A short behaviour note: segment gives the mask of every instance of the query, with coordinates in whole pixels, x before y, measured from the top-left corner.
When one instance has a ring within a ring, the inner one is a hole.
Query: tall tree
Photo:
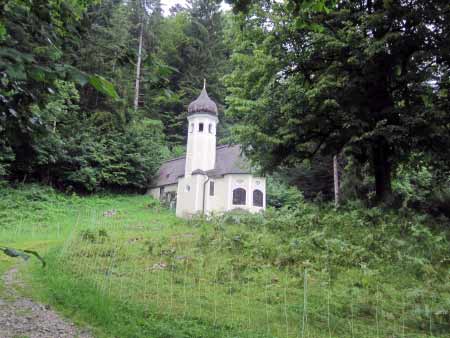
[[[172,147],[185,144],[186,110],[188,104],[198,95],[203,83],[203,78],[207,79],[208,91],[215,101],[223,105],[225,94],[225,89],[222,78],[226,71],[229,49],[224,42],[224,14],[221,12],[219,2],[211,0],[195,0],[188,3],[188,8],[179,8],[162,23],[160,44],[158,54],[159,64],[153,64],[154,67],[158,68],[165,73],[165,78],[160,81],[151,83],[152,94],[149,111],[157,111],[165,126],[169,142]]]
[[[103,78],[82,73],[67,61],[64,51],[67,47],[78,43],[79,39],[76,33],[80,26],[80,19],[92,1],[45,1],[27,2],[12,0],[2,1],[0,8],[0,72],[1,76],[0,87],[0,130],[2,153],[7,153],[6,160],[15,162],[10,163],[16,175],[27,175],[29,171],[29,164],[36,156],[32,143],[33,134],[45,132],[45,127],[40,116],[35,114],[29,107],[33,104],[42,104],[49,92],[54,92],[54,84],[57,78],[73,81],[81,85],[89,82],[94,88],[112,96],[116,96],[114,89]],[[0,163],[0,167],[5,167],[1,163],[5,158],[3,154]]]
[[[449,115],[435,102],[448,101],[449,94],[446,80],[449,75],[450,13],[447,0],[417,1],[394,1],[372,0],[368,1],[336,1],[327,8],[326,1],[266,3],[263,10],[244,1],[237,3],[237,9],[249,8],[246,18],[241,24],[244,28],[237,40],[233,58],[235,67],[227,82],[230,94],[228,114],[241,123],[234,129],[235,137],[246,146],[249,156],[257,160],[267,169],[282,165],[291,166],[316,154],[333,155],[344,149],[361,164],[370,163],[375,180],[376,197],[381,201],[390,195],[393,167],[407,155],[420,149],[448,154],[448,133],[443,131],[450,126]]]
[[[145,189],[163,157],[168,156],[164,143],[163,127],[160,122],[143,117],[139,112],[133,112],[133,82],[137,53],[136,34],[136,18],[145,15],[147,21],[141,39],[146,58],[152,51],[147,40],[154,39],[152,16],[160,16],[159,0],[137,1],[104,0],[100,1],[44,1],[28,2],[9,0],[1,4],[0,19],[0,101],[0,176],[23,181],[36,180],[66,189],[73,188],[88,191],[93,191],[102,188]]]

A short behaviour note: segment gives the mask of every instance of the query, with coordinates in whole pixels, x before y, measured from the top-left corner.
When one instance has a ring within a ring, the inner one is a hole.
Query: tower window
[[[253,192],[253,204],[254,206],[263,207],[263,192],[257,189],[256,188]]]
[[[213,126],[210,122],[208,129],[210,130],[208,130],[210,134],[211,133],[212,135]]]
[[[214,181],[211,181],[210,184],[210,190],[209,192],[210,196],[214,196],[214,191],[215,187],[214,185]]]
[[[203,123],[199,123],[199,130],[198,128],[199,132],[203,132],[204,126],[204,124]]]
[[[236,205],[245,205],[246,203],[246,190],[242,188],[237,188],[233,190],[233,204]]]
[[[192,122],[190,125],[190,132],[192,133],[194,130],[194,125]]]

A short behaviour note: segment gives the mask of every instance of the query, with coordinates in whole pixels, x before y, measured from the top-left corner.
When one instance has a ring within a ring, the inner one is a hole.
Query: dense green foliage
[[[228,21],[226,16],[220,12],[220,2],[212,0],[205,0],[201,1],[191,1],[191,9],[174,8],[174,15],[168,17],[162,22],[161,29],[163,33],[161,37],[158,58],[166,63],[170,68],[175,70],[168,76],[166,81],[151,91],[153,97],[149,98],[150,111],[159,114],[164,124],[170,147],[177,145],[185,145],[185,137],[187,129],[186,116],[187,105],[199,95],[199,90],[203,85],[203,79],[207,80],[208,93],[220,107],[224,103],[225,89],[222,78],[229,66],[227,62],[227,56],[230,52],[230,48],[226,44],[226,39],[224,30]],[[220,113],[221,128],[224,124],[223,117]],[[219,137],[224,133],[221,129]]]
[[[303,197],[300,191],[296,188],[285,183],[283,179],[277,176],[271,176],[267,178],[266,185],[267,183],[266,200],[267,206],[277,208],[295,208],[303,201]]]
[[[299,186],[306,199],[328,200],[333,196],[332,155],[340,153],[343,200],[358,199],[373,202],[384,198],[394,206],[402,205],[436,213],[445,210],[449,172],[448,158],[449,56],[449,20],[446,0],[434,0],[423,6],[421,2],[371,1],[306,1],[262,2],[255,0],[231,1],[235,13],[223,12],[219,0],[191,0],[186,7],[174,6],[164,17],[160,0],[42,1],[36,3],[8,0],[2,3],[0,18],[0,101],[0,177],[19,182],[40,181],[66,190],[93,191],[101,189],[145,189],[164,158],[183,155],[186,135],[186,107],[197,95],[205,77],[210,95],[219,104],[219,142],[241,143],[246,154],[264,172],[274,171],[286,184]],[[416,184],[407,177],[425,170],[431,174],[430,185]],[[421,190],[417,197],[426,202],[430,193],[437,206],[416,201],[411,189]]]
[[[179,153],[179,146],[185,143],[185,112],[187,104],[197,96],[204,78],[208,78],[208,90],[219,103],[223,102],[224,87],[220,80],[225,69],[227,52],[224,42],[223,29],[225,18],[215,1],[193,1],[189,8],[179,8],[169,17],[162,17],[161,3],[157,0],[141,1],[42,1],[37,3],[9,0],[1,4],[0,29],[0,71],[2,75],[0,86],[0,177],[18,181],[39,181],[64,189],[91,192],[102,188],[135,189],[146,188],[162,160],[170,156],[170,152]],[[141,28],[142,41],[138,99],[138,107],[134,110],[135,85]]]
[[[391,190],[391,178],[400,163],[415,153],[423,152],[444,164],[448,162],[449,88],[450,52],[448,48],[450,40],[448,1],[372,1],[294,1],[280,2],[238,1],[238,8],[247,8],[247,14],[242,16],[243,30],[236,35],[233,54],[234,70],[226,80],[230,90],[228,113],[239,123],[233,129],[237,139],[247,147],[248,154],[267,170],[277,169],[280,165],[294,166],[317,154],[333,155],[343,151],[345,156],[361,167],[368,165],[368,174],[374,178],[374,189],[378,199],[389,197]]]
[[[164,14],[160,0],[5,0],[0,3],[0,246],[33,249],[43,253],[49,264],[45,271],[32,262],[25,272],[36,296],[93,327],[99,337],[423,337],[447,337],[450,329],[449,249],[450,235],[450,8],[447,0],[411,1],[381,0],[288,0],[284,1],[230,0],[234,13],[223,11],[218,0],[188,0],[186,7],[177,5]],[[158,201],[142,195],[112,195],[113,192],[144,192],[164,159],[185,154],[187,105],[197,96],[206,78],[208,93],[219,106],[218,143],[239,143],[255,168],[267,174],[267,211],[254,216],[240,211],[204,219],[179,220]],[[341,194],[341,207],[333,208],[327,203],[333,196],[333,155],[337,155]],[[0,272],[12,262],[0,255]]]

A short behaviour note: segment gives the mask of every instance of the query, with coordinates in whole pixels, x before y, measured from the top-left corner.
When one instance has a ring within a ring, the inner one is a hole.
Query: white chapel
[[[176,216],[187,218],[195,214],[219,214],[234,209],[242,209],[252,212],[258,212],[266,208],[266,183],[265,178],[252,175],[248,161],[241,155],[241,149],[239,145],[230,146],[226,145],[216,146],[216,129],[219,121],[217,105],[208,97],[205,84],[199,97],[188,106],[188,125],[187,148],[185,156],[169,160],[163,163],[149,192],[153,197],[166,201],[176,209]]]

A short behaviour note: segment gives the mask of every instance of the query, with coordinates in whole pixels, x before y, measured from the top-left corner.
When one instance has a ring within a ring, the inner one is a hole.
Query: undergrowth
[[[30,192],[26,189],[3,192],[2,205],[13,205],[15,215],[27,209],[21,220],[11,217],[2,231],[2,239],[42,248],[46,242],[48,268],[43,270],[34,264],[30,274],[35,295],[61,309],[67,314],[93,324],[100,336],[141,337],[429,337],[450,337],[449,231],[432,218],[375,208],[367,209],[353,206],[337,211],[330,207],[303,203],[292,209],[268,210],[264,215],[233,212],[208,219],[200,218],[182,221],[145,196],[93,196],[89,197],[65,196],[48,191]],[[39,200],[31,199],[34,212],[29,212],[27,198],[41,193],[46,196]]]

